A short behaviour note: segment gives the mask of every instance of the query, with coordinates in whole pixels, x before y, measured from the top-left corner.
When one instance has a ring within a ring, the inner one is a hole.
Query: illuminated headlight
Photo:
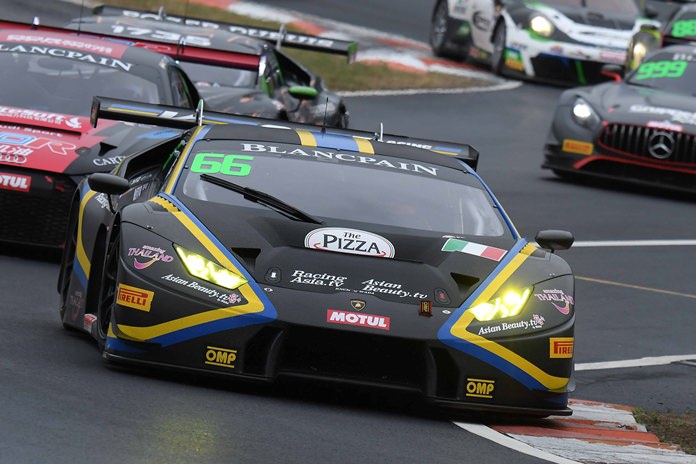
[[[487,302],[481,303],[469,309],[477,320],[482,321],[487,321],[512,317],[519,315],[531,294],[532,288],[528,287],[519,291],[509,290],[500,296]]]
[[[539,15],[534,15],[530,20],[530,27],[532,31],[540,36],[545,37],[550,37],[554,31],[554,27],[550,20],[543,16]]]
[[[577,98],[574,103],[572,110],[573,118],[578,124],[588,128],[592,128],[600,121],[599,117],[590,105],[583,98]]]
[[[177,253],[184,264],[187,270],[191,275],[225,288],[232,290],[239,287],[247,282],[245,278],[240,276],[197,254],[175,245]]]

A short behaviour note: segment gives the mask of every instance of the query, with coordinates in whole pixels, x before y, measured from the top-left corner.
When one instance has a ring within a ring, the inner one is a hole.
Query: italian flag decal
[[[506,253],[506,250],[457,239],[450,238],[445,243],[441,251],[450,252],[460,252],[472,255],[478,256],[496,261],[500,261]]]

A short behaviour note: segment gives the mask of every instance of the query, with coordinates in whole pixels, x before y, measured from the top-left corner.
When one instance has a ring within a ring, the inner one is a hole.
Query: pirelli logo
[[[154,292],[122,284],[119,284],[117,294],[117,304],[139,310],[149,312],[151,308],[151,304],[154,296]]]
[[[206,349],[205,360],[205,364],[234,369],[235,367],[234,363],[237,357],[237,350],[230,349],[211,346],[207,346]]]
[[[585,142],[569,139],[564,139],[562,149],[566,152],[574,153],[584,155],[591,155],[594,148],[592,143]]]
[[[551,337],[550,340],[550,358],[573,358],[574,339],[573,337]]]
[[[472,397],[492,399],[493,397],[495,382],[494,380],[490,380],[471,378],[467,378],[466,389],[466,397]]]

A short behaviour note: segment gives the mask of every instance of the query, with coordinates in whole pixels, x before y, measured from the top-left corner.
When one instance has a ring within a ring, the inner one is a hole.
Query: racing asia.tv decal
[[[390,241],[383,237],[372,233],[359,230],[339,228],[320,228],[312,231],[305,236],[305,247],[319,250],[378,257],[393,258],[395,254],[394,246]]]

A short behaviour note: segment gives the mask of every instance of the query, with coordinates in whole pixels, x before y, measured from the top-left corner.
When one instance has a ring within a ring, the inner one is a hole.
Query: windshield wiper
[[[243,195],[245,199],[261,204],[289,217],[292,219],[318,224],[323,224],[323,221],[312,216],[267,193],[247,187],[207,174],[200,174],[201,180],[211,183]]]

